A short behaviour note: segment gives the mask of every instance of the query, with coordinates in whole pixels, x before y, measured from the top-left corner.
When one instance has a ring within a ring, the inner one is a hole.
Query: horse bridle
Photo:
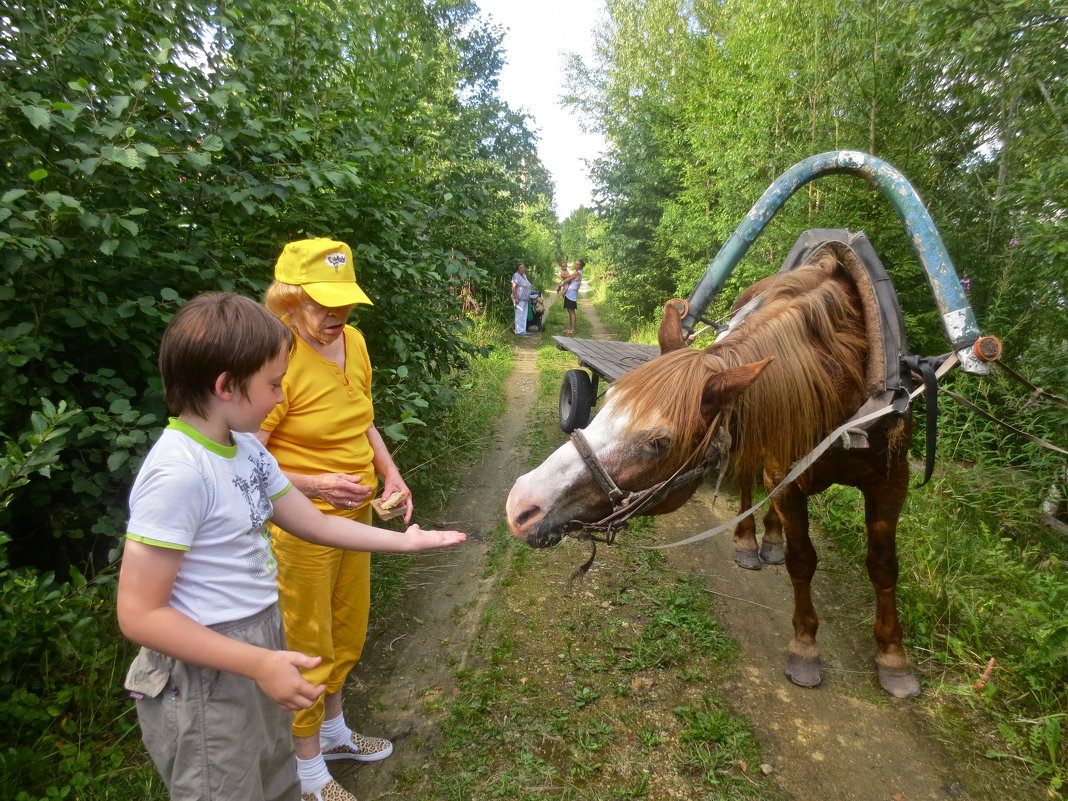
[[[643,490],[625,491],[616,484],[597,457],[580,429],[573,430],[571,440],[588,470],[607,496],[613,507],[612,512],[602,519],[592,523],[573,521],[568,526],[573,530],[582,530],[579,539],[612,544],[619,529],[626,527],[630,518],[658,503],[678,488],[700,480],[708,471],[714,461],[724,468],[730,445],[730,437],[726,426],[720,427],[720,417],[718,413],[694,454],[684,460],[672,476]],[[697,466],[683,472],[683,468],[692,462],[699,453],[701,460]],[[598,536],[595,532],[603,532],[603,536]]]

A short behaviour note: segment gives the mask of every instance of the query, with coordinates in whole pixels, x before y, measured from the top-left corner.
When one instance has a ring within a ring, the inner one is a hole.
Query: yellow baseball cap
[[[324,238],[314,238],[289,243],[284,248],[275,265],[274,278],[281,283],[300,285],[315,302],[327,307],[336,307],[360,304],[374,305],[355,280],[352,251],[347,244]]]

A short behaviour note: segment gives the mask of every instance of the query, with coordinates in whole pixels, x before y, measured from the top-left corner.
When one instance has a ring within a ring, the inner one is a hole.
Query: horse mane
[[[832,253],[825,253],[814,261],[776,277],[765,294],[761,307],[749,315],[731,334],[702,351],[684,348],[664,355],[622,376],[614,383],[613,399],[629,406],[632,424],[660,417],[675,433],[678,447],[692,447],[710,424],[701,411],[702,389],[712,374],[771,357],[775,358],[746,391],[733,409],[734,460],[739,471],[750,471],[766,461],[785,469],[809,450],[860,406],[865,396],[865,369],[868,347],[862,308],[853,284]]]

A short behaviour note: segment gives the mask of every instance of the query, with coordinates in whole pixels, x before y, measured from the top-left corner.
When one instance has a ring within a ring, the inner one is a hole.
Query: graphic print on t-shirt
[[[250,526],[245,535],[263,537],[264,545],[253,540],[245,554],[245,561],[251,575],[258,575],[262,572],[274,574],[278,566],[271,547],[270,536],[265,524],[273,513],[273,507],[267,490],[268,472],[265,453],[261,452],[247,456],[252,466],[251,474],[248,479],[235,474],[233,478],[233,485],[243,494],[249,510]]]

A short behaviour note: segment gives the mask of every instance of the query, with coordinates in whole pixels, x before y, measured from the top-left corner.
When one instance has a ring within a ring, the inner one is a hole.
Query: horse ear
[[[665,303],[662,321],[658,333],[658,340],[661,350],[661,355],[686,347],[686,343],[682,334],[681,322],[689,310],[688,302],[682,299],[674,298]]]
[[[774,359],[773,356],[760,361],[725,370],[710,377],[706,383],[702,397],[702,409],[712,413],[731,405],[746,391],[753,382]]]

